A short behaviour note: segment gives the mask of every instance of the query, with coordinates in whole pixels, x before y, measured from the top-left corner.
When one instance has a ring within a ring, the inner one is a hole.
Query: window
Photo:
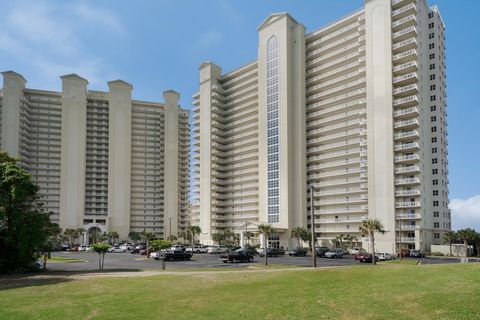
[[[433,12],[429,12],[428,17],[429,18],[433,18],[434,17],[434,13]]]
[[[434,43],[430,43],[429,45],[429,49],[434,49],[435,48],[435,44]]]
[[[437,149],[435,146],[433,149],[432,147],[432,152],[433,154],[437,153]]]
[[[436,111],[436,106],[431,106],[431,110],[432,112]]]
[[[431,128],[431,132],[437,132],[437,130],[436,126],[432,127]]]
[[[434,185],[438,185],[438,179],[434,179],[433,181],[432,179],[432,184]]]
[[[434,239],[440,239],[440,234],[438,233],[434,233]]]
[[[438,196],[439,194],[438,190],[433,190],[433,196]]]
[[[430,28],[428,29],[433,29],[434,28],[434,24],[432,21],[431,23],[429,23],[428,27]]]
[[[430,101],[436,101],[436,95],[432,95],[431,97],[430,95]]]
[[[430,85],[430,90],[432,91],[436,90],[436,85]]]
[[[429,59],[431,60],[435,58],[435,54],[433,53],[431,54],[429,54]]]
[[[433,201],[433,205],[434,207],[438,207],[439,205],[439,201]]]
[[[434,211],[433,214],[434,217],[438,218],[439,216],[439,212],[438,211]]]
[[[439,222],[434,222],[434,228],[437,228],[438,230],[439,226]]]
[[[430,70],[434,70],[435,68],[435,64],[430,64],[429,67]]]
[[[438,174],[438,169],[432,169],[432,174]],[[438,190],[437,193],[438,195]]]
[[[436,116],[432,116],[431,118],[431,122],[436,122]]]
[[[437,158],[433,158],[432,160],[432,164],[437,164],[438,161]]]
[[[437,137],[433,137],[431,140],[432,143],[436,143],[437,141]]]
[[[436,78],[435,74],[431,74],[433,75],[430,75],[430,80],[435,80]]]
[[[429,39],[433,39],[434,37],[434,32],[430,33],[429,34]]]

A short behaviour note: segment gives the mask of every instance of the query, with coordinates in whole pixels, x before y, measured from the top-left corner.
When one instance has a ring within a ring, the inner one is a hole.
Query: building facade
[[[19,159],[21,165],[30,171],[40,188],[41,199],[46,210],[52,212],[52,221],[58,223],[63,228],[86,228],[85,243],[89,240],[89,231],[95,230],[103,232],[117,231],[122,239],[127,239],[129,232],[154,232],[158,238],[165,238],[186,227],[188,218],[189,190],[189,150],[190,142],[189,111],[179,107],[179,93],[172,91],[163,92],[165,103],[140,101],[131,99],[132,86],[121,80],[108,82],[109,92],[89,91],[86,80],[74,74],[62,76],[62,92],[46,91],[26,88],[26,80],[18,73],[8,71],[3,73],[4,81],[0,96],[1,131],[0,136],[0,149]]]
[[[382,222],[386,232],[375,240],[380,251],[392,252],[400,247],[430,250],[430,245],[440,243],[442,234],[451,228],[448,204],[448,177],[445,75],[445,28],[437,6],[430,7],[424,0],[366,0],[362,8],[316,31],[306,32],[304,26],[285,13],[271,14],[258,28],[258,59],[234,71],[224,74],[219,66],[207,61],[200,66],[200,88],[194,97],[194,163],[192,221],[202,228],[201,240],[206,243],[212,242],[212,235],[228,229],[243,235],[247,231],[255,232],[259,224],[271,224],[276,231],[270,238],[270,245],[292,247],[291,230],[297,226],[310,228],[310,196],[307,190],[312,186],[316,233],[318,244],[331,245],[337,237],[350,236],[368,248],[368,240],[358,232],[362,220],[376,218]]]

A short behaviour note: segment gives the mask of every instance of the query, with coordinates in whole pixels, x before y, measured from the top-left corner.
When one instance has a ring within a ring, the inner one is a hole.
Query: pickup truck
[[[245,250],[237,250],[226,254],[220,256],[220,257],[224,263],[228,262],[232,263],[236,261],[243,262],[249,262],[253,261],[253,255],[249,252]]]

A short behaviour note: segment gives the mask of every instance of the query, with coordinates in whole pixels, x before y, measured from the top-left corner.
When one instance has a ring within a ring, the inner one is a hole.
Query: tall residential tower
[[[0,110],[1,120],[0,149],[19,159],[21,165],[30,171],[38,184],[45,209],[53,213],[52,220],[64,228],[85,228],[87,232],[85,239],[88,243],[88,232],[92,230],[106,231],[117,231],[122,239],[126,239],[130,231],[155,233],[157,237],[164,238],[186,227],[188,217],[189,191],[189,111],[179,108],[179,93],[167,90],[163,94],[165,102],[161,103],[131,100],[132,86],[121,80],[108,82],[109,92],[89,91],[86,80],[74,74],[62,76],[62,92],[57,92],[29,89],[25,87],[26,81],[21,75],[11,71],[3,72],[4,81],[0,96]]]
[[[192,221],[201,226],[203,242],[211,242],[213,234],[229,229],[242,235],[247,231],[255,232],[259,224],[270,223],[276,231],[269,240],[272,246],[293,246],[289,234],[294,227],[310,227],[310,198],[307,189],[313,187],[316,231],[319,243],[328,244],[338,236],[351,235],[368,247],[368,239],[362,237],[358,230],[362,220],[377,217],[383,224],[387,233],[378,237],[377,244],[380,250],[391,252],[399,247],[429,250],[431,244],[440,243],[442,234],[451,229],[448,205],[448,178],[444,40],[444,25],[437,6],[429,7],[424,0],[366,0],[363,8],[318,30],[306,34],[305,27],[286,13],[271,14],[258,28],[259,39],[257,60],[226,74],[215,64],[206,61],[200,67],[200,89],[194,96],[194,168],[195,202],[192,209]]]

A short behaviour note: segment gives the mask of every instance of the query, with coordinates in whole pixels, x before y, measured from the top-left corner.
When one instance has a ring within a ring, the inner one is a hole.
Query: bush
[[[431,255],[434,256],[444,256],[444,254],[440,252],[432,252]]]

